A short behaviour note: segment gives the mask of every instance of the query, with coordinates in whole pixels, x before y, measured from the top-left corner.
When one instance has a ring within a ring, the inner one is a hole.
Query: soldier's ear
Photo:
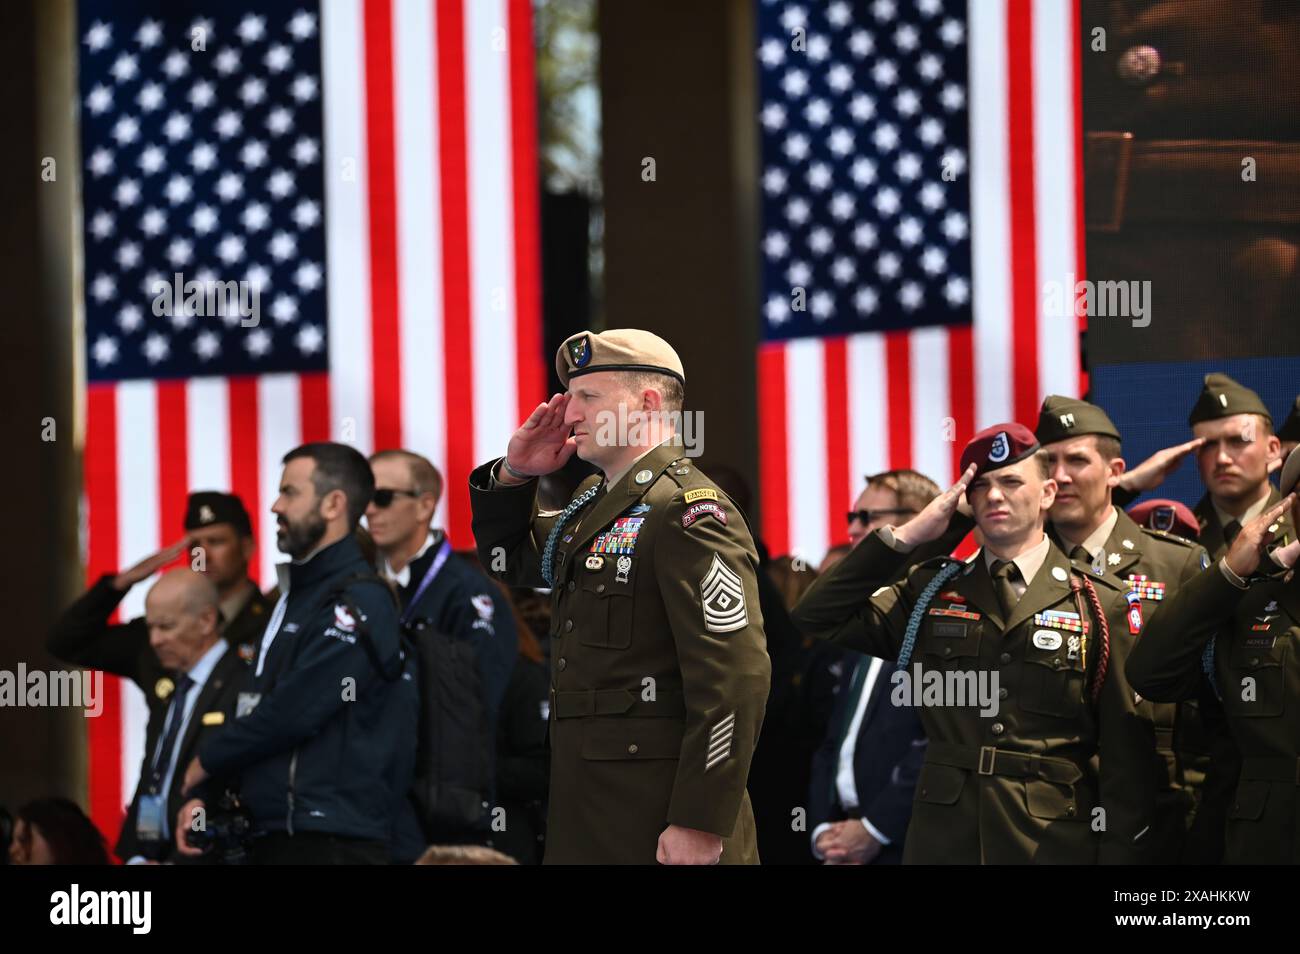
[[[1052,478],[1048,478],[1043,482],[1042,495],[1044,509],[1050,509],[1055,499],[1058,489],[1058,483]]]
[[[1126,463],[1123,458],[1118,457],[1110,459],[1108,466],[1107,486],[1112,489],[1118,485],[1120,478],[1126,470]]]

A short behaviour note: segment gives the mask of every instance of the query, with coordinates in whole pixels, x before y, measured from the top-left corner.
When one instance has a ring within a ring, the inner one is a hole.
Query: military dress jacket
[[[672,824],[723,836],[722,863],[755,863],[758,859],[752,810],[745,785],[770,686],[771,673],[758,597],[756,550],[743,516],[725,494],[669,443],[647,453],[612,487],[602,487],[599,475],[583,481],[565,512],[543,512],[536,505],[536,481],[509,487],[494,482],[495,460],[470,474],[473,528],[481,564],[514,586],[552,587],[550,736],[552,755],[545,862],[550,863],[655,863],[659,835]]]
[[[1240,776],[1227,810],[1225,862],[1293,864],[1300,860],[1300,829],[1297,825],[1297,787],[1300,783],[1300,735],[1296,716],[1300,708],[1300,581],[1295,572],[1253,583],[1246,591],[1232,585],[1216,562],[1177,592],[1142,636],[1130,658],[1128,670],[1135,688],[1154,699],[1173,700],[1196,694],[1202,686],[1207,647],[1212,643],[1214,689],[1220,695],[1229,728],[1241,756]]]
[[[1116,508],[1117,518],[1114,528],[1093,562],[1122,580],[1140,599],[1143,619],[1148,626],[1154,615],[1184,583],[1198,574],[1210,562],[1202,546],[1174,534],[1138,526],[1122,509]],[[1151,830],[1144,835],[1147,862],[1160,864],[1179,864],[1184,840],[1196,804],[1191,791],[1186,787],[1175,746],[1180,705],[1144,699],[1136,705],[1139,715],[1150,722],[1152,737],[1152,769],[1155,779],[1155,809]],[[1131,642],[1136,638],[1124,627],[1120,635]],[[1086,573],[1092,567],[1081,566]]]
[[[914,565],[898,583],[858,592],[856,609],[834,612],[814,594],[823,585],[848,594],[854,580],[887,580],[912,557],[891,548],[877,531],[818,579],[792,614],[806,633],[900,663],[891,703],[917,705],[929,740],[904,851],[904,863],[1133,863],[1145,860],[1143,840],[1155,809],[1150,723],[1140,718],[1123,670],[1131,622],[1125,584],[1111,573],[1088,574],[1109,629],[1109,655],[1102,669],[1097,615],[1082,589],[1077,599],[1069,581],[1081,574],[1055,543],[1008,619],[1003,614],[982,551],[965,564],[942,556]],[[909,639],[909,619],[927,589],[931,598]],[[816,613],[803,612],[805,601],[820,607]]]
[[[1180,704],[1177,749],[1186,784],[1195,794],[1196,808],[1183,857],[1183,864],[1218,864],[1223,862],[1225,833],[1241,766],[1241,757],[1231,733],[1223,707],[1206,681],[1195,698],[1184,699]],[[1200,527],[1198,542],[1207,550],[1210,560],[1216,561],[1225,554],[1229,546],[1219,515],[1207,493],[1193,509]],[[1275,541],[1281,546],[1292,538],[1290,515],[1285,513],[1278,520]],[[1271,508],[1282,499],[1278,489],[1271,487],[1264,509]]]

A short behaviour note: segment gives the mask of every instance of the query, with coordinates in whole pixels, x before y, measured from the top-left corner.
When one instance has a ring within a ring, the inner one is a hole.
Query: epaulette
[[[1194,548],[1200,545],[1197,542],[1168,531],[1150,528],[1143,526],[1139,528],[1144,534],[1150,537],[1189,548]]]

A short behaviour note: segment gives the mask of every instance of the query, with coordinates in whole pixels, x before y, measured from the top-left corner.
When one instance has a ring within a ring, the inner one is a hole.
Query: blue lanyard
[[[451,549],[449,540],[444,538],[429,568],[422,579],[416,591],[399,620],[402,625],[408,624],[417,604],[450,555]]]

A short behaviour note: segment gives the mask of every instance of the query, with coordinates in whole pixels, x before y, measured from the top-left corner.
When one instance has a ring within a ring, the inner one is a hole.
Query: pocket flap
[[[1256,821],[1262,817],[1269,793],[1270,781],[1259,779],[1241,780],[1238,786],[1235,799],[1229,813],[1229,818]]]
[[[680,757],[685,726],[675,719],[634,718],[593,719],[585,723],[582,750],[583,758],[593,760],[675,759]]]
[[[1037,818],[1056,820],[1083,820],[1075,795],[1075,788],[1071,785],[1057,783],[1043,779],[1026,779],[1025,784],[1027,808],[1030,815]]]
[[[916,797],[918,801],[935,804],[955,804],[960,797],[968,772],[958,767],[925,762],[922,767],[916,787]]]

